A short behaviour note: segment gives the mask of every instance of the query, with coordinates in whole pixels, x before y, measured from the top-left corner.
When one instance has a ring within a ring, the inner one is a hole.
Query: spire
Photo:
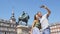
[[[12,17],[14,17],[14,9],[12,9]]]
[[[14,9],[12,9],[12,15],[10,19],[10,20],[15,21],[16,21],[14,14]]]

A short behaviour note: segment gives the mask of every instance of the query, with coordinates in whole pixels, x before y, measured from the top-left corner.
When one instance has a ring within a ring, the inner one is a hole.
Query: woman
[[[40,34],[41,25],[40,22],[38,15],[36,15],[35,14],[34,19],[32,26],[31,34]]]

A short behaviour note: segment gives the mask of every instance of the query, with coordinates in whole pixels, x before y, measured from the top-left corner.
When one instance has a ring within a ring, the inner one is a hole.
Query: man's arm
[[[47,18],[48,18],[51,12],[46,6],[43,5],[40,7],[46,9],[48,13],[47,14]]]

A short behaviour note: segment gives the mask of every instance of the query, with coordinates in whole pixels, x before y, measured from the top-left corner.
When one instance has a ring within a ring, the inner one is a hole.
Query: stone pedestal
[[[29,34],[29,27],[28,26],[18,25],[17,28],[17,34]]]

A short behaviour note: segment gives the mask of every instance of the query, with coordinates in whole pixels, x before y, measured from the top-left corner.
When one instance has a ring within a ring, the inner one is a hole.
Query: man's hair
[[[42,12],[40,12],[41,11],[37,12],[37,16],[39,12],[40,13]]]

